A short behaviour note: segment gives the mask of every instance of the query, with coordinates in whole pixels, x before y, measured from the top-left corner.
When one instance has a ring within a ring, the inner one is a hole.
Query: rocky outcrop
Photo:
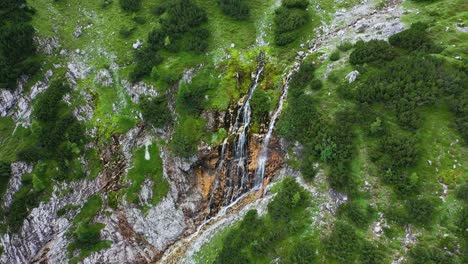
[[[3,203],[2,206],[5,208],[9,207],[12,202],[14,192],[15,193],[20,189],[21,185],[21,180],[23,175],[29,173],[31,173],[32,169],[32,164],[30,164],[23,162],[16,162],[11,164],[11,176],[5,193],[2,199]]]
[[[125,80],[122,80],[121,84],[125,89],[127,93],[130,97],[132,101],[132,102],[137,103],[139,102],[141,97],[146,96],[153,97],[158,96],[158,94],[154,87],[155,86],[145,84],[144,82],[139,82],[135,84],[131,84],[131,83]]]
[[[42,255],[46,252],[49,263],[64,263],[67,259],[67,254],[66,247],[68,243],[65,233],[70,225],[70,219],[57,216],[57,212],[66,205],[70,204],[80,206],[86,202],[89,197],[101,188],[97,181],[82,180],[77,182],[69,183],[57,184],[49,201],[40,203],[38,207],[33,209],[25,220],[21,229],[17,234],[6,234],[0,237],[0,242],[4,250],[4,254],[0,257],[0,263],[28,263],[35,259],[44,259]],[[65,190],[69,190],[69,192],[62,192]]]

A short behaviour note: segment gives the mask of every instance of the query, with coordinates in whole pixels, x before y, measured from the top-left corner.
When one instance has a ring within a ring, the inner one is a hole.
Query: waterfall
[[[234,137],[232,147],[233,159],[227,167],[227,173],[228,184],[226,194],[223,200],[224,205],[229,205],[246,190],[248,178],[248,160],[249,156],[248,147],[248,134],[251,123],[251,108],[250,101],[259,84],[261,76],[265,68],[265,62],[264,53],[261,52],[258,59],[258,65],[251,85],[247,94],[244,98],[243,102],[237,113],[234,124],[229,131],[228,135],[223,141],[221,149],[220,158],[216,170],[216,177],[213,188],[212,188],[208,205],[208,210],[211,210],[211,206],[214,195],[219,186],[219,178],[226,161],[226,154],[228,147],[230,144],[229,139]],[[240,179],[240,185],[236,185],[233,178]]]
[[[266,164],[268,160],[268,149],[269,145],[276,123],[282,112],[286,98],[288,93],[290,80],[291,80],[294,73],[298,71],[300,64],[299,62],[296,62],[293,68],[287,75],[285,79],[282,93],[280,97],[278,106],[273,115],[270,122],[268,130],[266,134],[262,145],[262,149],[259,156],[257,164],[257,168],[255,172],[255,176],[254,180],[255,182],[254,188],[258,189],[262,186],[264,175],[265,177]]]

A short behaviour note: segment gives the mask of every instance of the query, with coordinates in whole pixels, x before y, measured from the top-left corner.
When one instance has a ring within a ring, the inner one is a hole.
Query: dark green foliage
[[[183,33],[190,31],[190,30],[199,26],[203,23],[207,21],[207,16],[205,11],[191,0],[175,0],[168,4],[166,11],[168,16],[167,18],[161,19],[162,26],[168,35],[172,38],[177,38],[181,37]]]
[[[335,52],[331,53],[330,58],[331,61],[338,61],[340,58],[340,52],[338,51],[333,51]]]
[[[362,245],[361,253],[360,256],[359,263],[368,264],[376,264],[387,263],[388,259],[388,253],[386,247],[376,241],[364,241]]]
[[[172,139],[171,145],[172,149],[176,155],[182,157],[187,158],[192,156],[197,153],[197,147],[199,142],[205,131],[204,121],[189,117],[176,127],[175,132]]]
[[[284,262],[288,264],[308,264],[319,263],[316,251],[317,251],[316,239],[310,236],[306,236],[308,237],[302,238],[294,243],[291,250],[288,254]]]
[[[414,139],[410,137],[400,136],[394,134],[392,135],[385,135],[381,140],[380,148],[376,154],[377,157],[382,157],[380,161],[381,166],[386,170],[389,169],[393,169],[406,168],[411,166],[415,164],[417,155],[417,150],[416,143]]]
[[[338,208],[338,214],[340,217],[345,216],[350,220],[358,227],[362,228],[366,228],[371,222],[376,210],[369,205],[367,205],[365,201],[359,200],[354,200],[343,204]]]
[[[414,264],[426,264],[430,263],[439,264],[447,264],[454,263],[454,257],[449,255],[445,250],[423,242],[415,244],[417,245],[414,248],[410,250],[409,254],[409,263]]]
[[[1,161],[0,162],[0,197],[3,197],[3,195],[5,191],[7,188],[8,184],[11,174],[11,165],[9,162]],[[1,202],[1,198],[0,200]]]
[[[76,263],[92,253],[110,247],[110,241],[104,241],[100,240],[100,232],[106,226],[101,223],[92,223],[94,217],[101,209],[102,205],[102,201],[99,195],[92,195],[83,206],[80,212],[76,216],[73,222],[70,233],[73,239],[71,243],[69,244],[68,249],[71,258],[70,263]],[[79,250],[79,255],[74,255]]]
[[[320,90],[323,86],[323,85],[322,81],[318,79],[313,79],[315,80],[312,80],[310,84],[310,88],[313,90]]]
[[[202,28],[196,28],[192,30],[188,33],[183,41],[183,44],[184,50],[192,51],[197,52],[204,52],[208,49],[209,43],[208,41],[210,36],[210,32],[208,29],[204,28],[200,27]]]
[[[279,253],[277,249],[282,247],[286,250],[281,256],[281,263],[312,263],[317,258],[316,253],[316,243],[313,237],[308,236],[305,238],[300,235],[309,224],[309,215],[306,208],[310,203],[309,196],[305,190],[299,186],[293,178],[287,178],[281,183],[277,194],[268,207],[268,213],[265,217],[259,218],[256,211],[249,211],[246,215],[241,223],[229,231],[223,242],[223,248],[219,253],[215,262],[224,264],[235,263],[257,263],[259,259],[271,259],[277,257]],[[295,242],[292,245],[289,239],[291,239]]]
[[[408,213],[408,221],[416,225],[423,226],[429,226],[434,220],[438,212],[438,206],[442,203],[438,197],[426,196],[419,196],[410,199],[406,202],[406,206]]]
[[[298,34],[298,30],[306,24],[309,20],[309,13],[305,10],[308,5],[308,1],[298,0],[288,0],[282,2],[282,6],[275,10],[274,24],[275,44],[279,46],[283,46],[293,42],[297,38]]]
[[[210,36],[210,32],[205,28],[201,27],[203,23],[207,21],[207,16],[205,11],[192,0],[177,0],[164,3],[166,4],[156,6],[154,12],[161,16],[160,21],[160,27],[150,32],[147,40],[148,46],[141,50],[136,51],[135,58],[136,65],[130,76],[130,82],[136,82],[142,80],[144,77],[149,75],[154,67],[161,63],[163,59],[160,54],[160,50],[167,50],[173,52],[185,51],[204,52],[208,49]]]
[[[144,48],[138,51],[137,51],[135,55],[135,59],[136,65],[133,71],[131,72],[129,77],[131,82],[136,82],[142,79],[146,76],[150,74],[154,66],[159,65],[162,61],[161,56],[157,53],[149,48]]]
[[[101,8],[106,8],[113,4],[113,0],[101,0]]]
[[[190,84],[184,83],[179,89],[177,96],[177,110],[181,113],[198,116],[204,109],[206,107],[207,101],[206,97],[208,93],[216,88],[218,84],[218,80],[210,75],[210,70],[206,69],[198,74],[192,81]]]
[[[307,0],[282,0],[282,5],[289,8],[294,8],[305,9],[308,7],[309,3],[309,1]]]
[[[456,197],[462,201],[467,202],[468,202],[468,182],[466,182],[462,184],[456,189]]]
[[[305,89],[313,79],[314,77],[315,66],[311,63],[303,63],[297,72],[293,74],[292,78],[290,82],[289,95],[294,98],[301,96]]]
[[[292,217],[292,213],[298,208],[301,208],[307,205],[308,197],[307,193],[299,187],[296,181],[292,178],[286,178],[281,185],[281,189],[278,193],[274,200],[268,205],[268,211],[273,221],[283,221],[287,222]]]
[[[437,53],[441,49],[435,45],[429,38],[426,33],[427,25],[419,22],[412,25],[411,28],[391,36],[389,39],[390,44],[394,46],[404,48],[411,51],[420,51],[428,53]]]
[[[305,155],[303,159],[302,164],[300,169],[303,177],[308,181],[312,181],[315,177],[318,172],[318,169],[315,164],[315,160],[313,155]]]
[[[260,89],[256,89],[253,94],[251,99],[250,102],[252,109],[252,114],[254,121],[259,122],[261,122],[269,112],[271,107],[271,101],[268,95],[265,91]]]
[[[250,12],[249,6],[246,0],[218,0],[218,3],[223,13],[235,19],[240,20],[248,19]]]
[[[164,97],[160,96],[161,97],[152,98],[144,97],[141,101],[140,106],[144,119],[150,124],[158,128],[162,128],[168,124],[171,120],[171,116],[170,111],[168,108],[168,102]]]
[[[31,18],[32,10],[28,8],[24,0],[16,1],[3,1],[0,5],[0,88],[12,89],[16,89],[16,80],[23,74],[34,74],[39,68],[39,64],[35,56],[36,48],[33,41],[34,29],[28,22]]]
[[[323,242],[324,247],[326,256],[331,260],[335,260],[339,263],[356,263],[357,258],[361,247],[362,240],[357,234],[353,226],[343,221],[339,220],[335,222],[334,228],[332,232]]]
[[[140,10],[142,0],[119,0],[120,5],[123,10],[127,12],[135,12]]]
[[[378,62],[392,60],[396,54],[392,47],[388,42],[381,40],[372,40],[368,42],[358,41],[355,45],[355,50],[351,54],[349,59],[350,63],[354,65],[372,62]]]
[[[125,27],[124,27],[119,30],[119,35],[123,38],[128,38],[132,35],[136,28],[132,27],[131,28]]]
[[[142,25],[146,23],[146,19],[144,17],[140,16],[136,16],[132,18],[135,23]]]
[[[345,43],[341,43],[338,47],[339,50],[343,52],[345,52],[353,48],[355,46],[352,43],[348,42],[343,42]]]

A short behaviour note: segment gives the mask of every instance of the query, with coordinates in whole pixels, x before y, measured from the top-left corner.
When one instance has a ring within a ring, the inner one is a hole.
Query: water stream
[[[248,144],[248,134],[251,123],[251,108],[250,101],[260,82],[261,77],[265,68],[265,62],[264,53],[261,52],[258,59],[258,65],[248,92],[244,99],[242,104],[237,113],[233,126],[231,127],[227,137],[223,141],[221,149],[220,158],[216,170],[216,177],[213,188],[212,188],[207,208],[210,212],[214,196],[218,190],[220,182],[220,177],[226,162],[226,158],[228,147],[232,145],[232,152],[233,156],[226,168],[227,182],[227,191],[223,198],[223,205],[227,206],[235,201],[241,194],[247,190],[249,186],[248,181],[248,161],[249,157]],[[228,141],[234,137],[233,143]]]

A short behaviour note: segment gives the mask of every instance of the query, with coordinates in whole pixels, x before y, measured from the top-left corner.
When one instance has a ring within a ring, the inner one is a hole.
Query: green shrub
[[[161,96],[160,97],[152,98],[145,97],[141,99],[140,106],[143,117],[148,123],[158,128],[162,128],[166,126],[171,120],[171,114],[169,109],[167,100]]]
[[[378,242],[376,241],[364,241],[362,245],[361,253],[360,256],[359,263],[368,264],[374,264],[387,263],[388,261],[389,256],[387,248]]]
[[[282,5],[288,8],[294,8],[305,9],[308,7],[309,3],[309,1],[307,0],[282,0]]]
[[[323,83],[322,81],[318,79],[313,79],[315,80],[312,80],[310,84],[310,88],[313,90],[319,90],[323,87]]]
[[[146,23],[146,21],[145,17],[141,16],[135,16],[131,19],[136,23],[142,25]]]
[[[215,89],[218,84],[218,80],[214,78],[210,75],[210,69],[206,69],[198,74],[192,81],[191,83],[184,83],[179,89],[177,96],[177,108],[178,112],[191,115],[198,115],[204,110],[208,103],[207,95],[211,91]]]
[[[359,200],[353,200],[343,204],[338,208],[338,215],[347,217],[350,220],[358,227],[362,228],[366,228],[370,223],[374,217],[375,209],[365,203],[365,201]]]
[[[302,175],[306,181],[312,181],[315,177],[318,172],[318,169],[315,164],[315,160],[313,156],[312,155],[308,155],[303,158],[303,159],[300,170]]]
[[[127,12],[136,12],[140,10],[142,0],[119,0],[120,5],[123,10]]]
[[[338,46],[338,48],[339,50],[343,52],[345,52],[353,48],[355,46],[350,42],[344,42],[342,43]]]
[[[113,4],[113,0],[101,0],[101,8],[106,8]]]
[[[36,49],[33,39],[34,33],[34,28],[29,24],[33,10],[28,7],[25,0],[20,0],[16,1],[3,1],[0,5],[0,36],[0,88],[16,90],[16,81],[22,74],[32,75],[41,67],[37,60]]]
[[[460,200],[466,202],[468,202],[468,182],[465,182],[457,187],[456,192],[456,197]]]
[[[176,127],[175,132],[172,139],[171,144],[172,149],[176,155],[181,157],[188,158],[196,154],[197,152],[197,147],[203,135],[205,130],[204,121],[190,117],[182,121],[180,125]]]
[[[391,60],[396,56],[396,54],[392,47],[388,42],[381,40],[370,40],[369,42],[359,41],[355,45],[355,49],[350,55],[350,60],[349,58],[350,63],[354,65],[372,62],[386,61]]]
[[[436,197],[426,196],[417,196],[419,197],[412,198],[407,201],[405,205],[408,211],[408,222],[421,226],[428,226],[433,223],[438,212],[438,207],[441,203],[440,199]]]
[[[331,53],[330,58],[331,61],[338,61],[340,58],[340,52],[338,51],[333,51],[335,52]]]
[[[357,258],[361,248],[362,240],[357,234],[354,227],[344,221],[338,220],[335,224],[334,228],[332,232],[323,242],[325,252],[324,252],[328,259],[337,261],[339,263],[356,263]]]
[[[419,22],[413,24],[410,29],[401,32],[393,35],[389,37],[389,42],[394,46],[403,48],[407,49],[411,51],[416,51],[416,50],[430,53],[432,52],[437,53],[441,49],[434,44],[429,38],[426,33],[427,25]]]
[[[3,197],[4,192],[6,191],[11,174],[11,163],[3,161],[0,161],[0,197]],[[1,202],[1,198],[0,200]]]
[[[268,212],[271,217],[272,221],[283,221],[288,222],[293,216],[293,212],[298,208],[304,207],[308,202],[309,197],[307,193],[300,187],[294,178],[287,178],[282,182],[280,190],[273,201],[268,204]]]
[[[218,4],[219,4],[221,9],[224,14],[238,20],[243,20],[248,18],[250,13],[250,11],[248,3],[246,0],[218,0]]]
[[[409,263],[414,264],[440,263],[454,263],[454,257],[450,255],[444,250],[428,244],[423,242],[421,243],[417,243],[415,247],[409,251]]]
[[[260,89],[256,89],[253,94],[251,99],[250,102],[252,109],[252,115],[255,122],[261,122],[269,112],[271,108],[271,103],[272,103],[268,95],[265,91]]]
[[[297,30],[304,26],[309,20],[309,15],[307,11],[299,9],[293,8],[289,8],[285,6],[282,6],[275,10],[274,24],[275,44],[279,46],[283,46],[293,42],[298,36]]]
[[[319,263],[317,253],[317,247],[316,243],[315,238],[309,235],[295,242],[292,246],[292,248],[286,257],[283,263],[292,264],[302,264]]]
[[[119,31],[119,33],[120,37],[124,38],[128,38],[132,35],[136,28],[132,27],[131,28],[127,27],[122,27]]]

